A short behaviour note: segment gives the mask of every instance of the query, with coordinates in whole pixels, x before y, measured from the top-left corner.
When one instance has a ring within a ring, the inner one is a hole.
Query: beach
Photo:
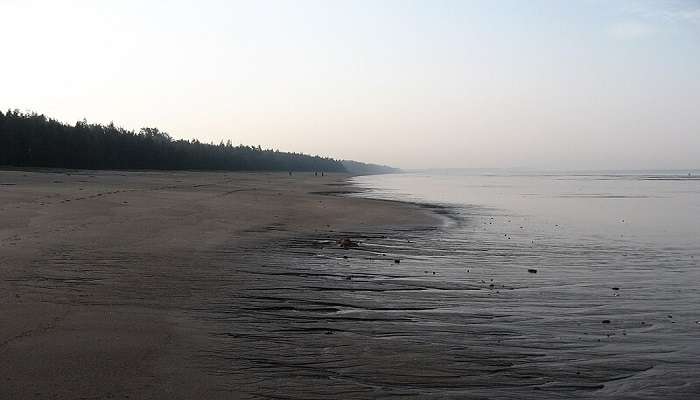
[[[0,79],[0,400],[144,399],[339,400],[383,399],[456,400],[700,400],[700,45],[700,0],[544,1],[279,1],[73,2],[0,0],[4,63]]]
[[[0,372],[0,398],[253,398],[257,381],[285,380],[285,376],[251,368],[250,351],[222,342],[222,336],[235,331],[251,315],[240,307],[253,301],[236,299],[244,291],[264,285],[266,296],[273,298],[285,287],[296,284],[303,266],[291,265],[294,238],[325,238],[324,247],[341,252],[336,242],[348,233],[425,229],[440,222],[431,212],[410,204],[327,195],[347,191],[346,175],[302,173],[244,173],[2,170],[0,174]],[[258,341],[259,351],[294,352],[270,341]],[[278,266],[260,265],[261,252],[277,260]],[[301,294],[311,302],[320,298],[311,290]],[[260,324],[260,331],[272,331],[271,325]],[[222,311],[234,318],[230,321],[220,319]],[[292,383],[299,375],[291,371],[289,378]],[[260,309],[260,320],[270,322]],[[275,329],[287,324],[282,318]],[[288,275],[274,273],[284,269]]]
[[[697,336],[700,319],[697,309],[700,252],[693,238],[694,222],[681,223],[700,197],[694,178],[671,175],[587,175],[581,176],[441,175],[409,174],[365,176],[270,173],[31,171],[1,171],[0,176],[0,297],[0,398],[324,399],[409,398],[432,399],[608,399],[693,398],[700,393]]]

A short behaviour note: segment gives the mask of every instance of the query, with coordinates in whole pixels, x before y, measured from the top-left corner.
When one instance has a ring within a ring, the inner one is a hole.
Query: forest
[[[118,127],[111,123],[107,125],[88,123],[85,119],[72,125],[32,112],[21,112],[17,110],[9,110],[4,113],[0,110],[0,166],[82,169],[194,170],[261,171],[302,171],[349,172],[357,174],[384,173],[395,171],[388,167],[370,164],[337,160],[330,158],[261,148],[260,146],[233,145],[230,140],[224,144],[203,143],[196,139],[188,140],[174,139],[167,133],[156,128],[142,128],[137,132]]]

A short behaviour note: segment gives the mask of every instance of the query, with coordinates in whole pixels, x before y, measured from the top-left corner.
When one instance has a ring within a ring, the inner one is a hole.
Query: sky
[[[176,137],[218,143],[224,141],[414,168],[681,169],[700,167],[700,0],[674,1],[585,0],[385,1],[290,1],[66,1],[0,0],[0,109],[32,110],[71,124],[84,118],[91,122],[113,123],[131,130],[153,125]]]

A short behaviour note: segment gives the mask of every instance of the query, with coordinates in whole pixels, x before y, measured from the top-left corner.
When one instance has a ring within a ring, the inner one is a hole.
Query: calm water
[[[424,311],[410,313],[410,322],[403,325],[402,339],[409,337],[429,347],[414,350],[442,361],[438,366],[426,363],[425,373],[440,376],[430,381],[436,384],[422,394],[512,398],[575,397],[594,398],[699,398],[700,390],[700,179],[685,172],[651,172],[637,173],[516,174],[448,172],[354,177],[356,184],[369,189],[360,196],[447,205],[452,216],[443,228],[427,234],[414,234],[407,243],[381,243],[388,255],[403,258],[393,271],[426,283],[419,295],[403,293],[379,300],[388,304],[413,304]]]
[[[453,205],[462,216],[469,219],[484,215],[509,217],[496,221],[482,221],[483,228],[509,234],[516,233],[519,238],[555,237],[562,240],[614,242],[659,247],[675,247],[695,252],[700,246],[700,173],[690,176],[676,172],[653,172],[647,173],[607,174],[588,174],[582,173],[561,175],[545,174],[537,175],[515,174],[472,174],[464,172],[422,173],[369,176],[354,178],[361,186],[371,189],[367,196],[410,201]]]

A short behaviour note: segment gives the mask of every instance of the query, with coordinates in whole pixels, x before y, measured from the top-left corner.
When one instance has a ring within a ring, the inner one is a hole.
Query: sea
[[[398,281],[421,282],[419,292],[400,291],[383,300],[404,319],[395,333],[381,332],[386,343],[396,339],[412,352],[420,367],[405,386],[414,394],[444,398],[606,398],[617,399],[700,398],[700,170],[671,171],[585,171],[433,170],[353,177],[353,184],[364,189],[353,196],[416,203],[436,212],[441,218],[440,226],[430,231],[409,233],[395,241],[378,241],[385,255],[398,258],[393,267],[382,264],[381,271],[393,268]],[[397,361],[395,371],[401,371],[401,363]]]

